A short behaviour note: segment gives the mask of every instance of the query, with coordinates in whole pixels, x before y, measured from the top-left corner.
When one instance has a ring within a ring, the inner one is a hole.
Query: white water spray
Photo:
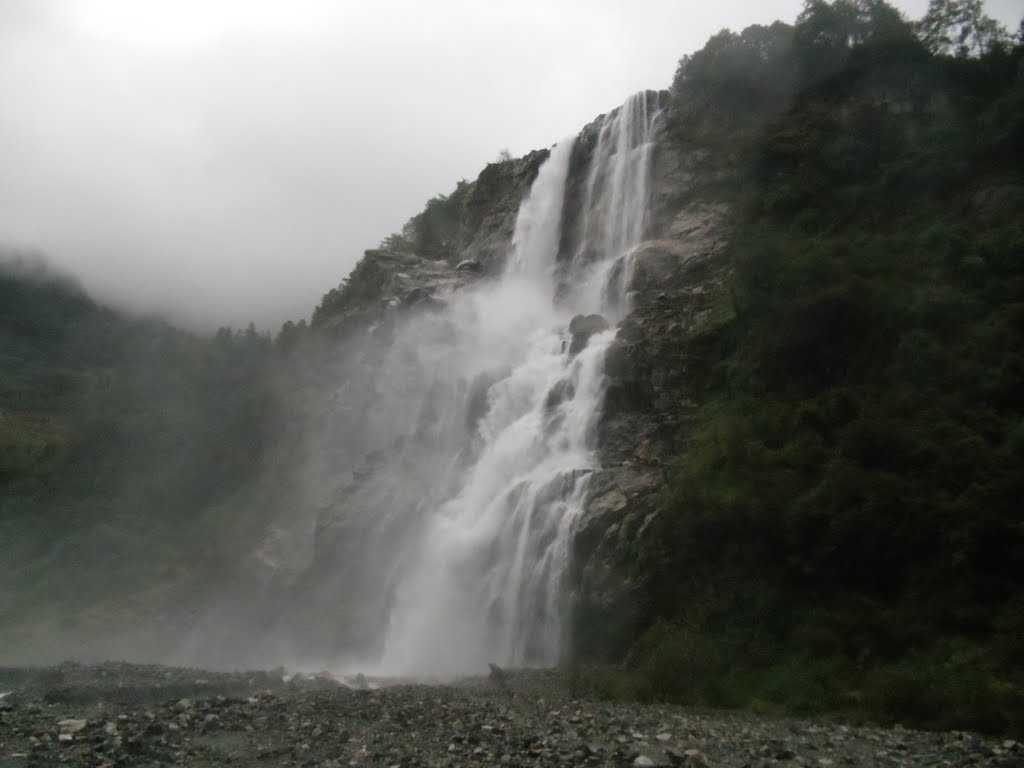
[[[379,521],[365,544],[363,571],[389,595],[386,638],[374,671],[395,675],[442,676],[483,671],[489,662],[512,666],[556,664],[563,646],[566,597],[563,583],[574,522],[580,513],[589,474],[597,467],[594,433],[604,394],[604,355],[615,331],[594,334],[577,355],[570,348],[569,321],[575,314],[602,313],[614,320],[621,317],[622,296],[607,287],[616,268],[644,234],[654,110],[641,93],[603,120],[587,174],[581,251],[562,274],[575,289],[555,301],[556,275],[566,186],[574,141],[556,144],[519,209],[507,269],[498,281],[453,296],[444,312],[421,316],[401,330],[381,362],[367,422],[373,434],[394,434],[404,422],[424,425],[392,455],[390,467],[408,466],[409,478],[381,479]],[[473,395],[482,381],[484,397]]]
[[[492,661],[504,664],[548,664],[557,661],[560,642],[561,575],[566,561],[569,529],[578,504],[580,472],[594,466],[590,435],[602,393],[602,344],[594,344],[572,360],[567,353],[564,334],[570,315],[554,305],[552,274],[558,247],[565,184],[573,141],[556,145],[519,210],[508,268],[497,286],[470,294],[458,304],[469,313],[461,327],[477,327],[476,346],[496,351],[509,374],[488,389],[486,414],[477,426],[478,455],[457,494],[441,505],[426,531],[415,561],[397,595],[381,666],[391,673],[444,675],[483,669]],[[520,344],[507,343],[516,332],[523,334]]]
[[[627,291],[632,271],[631,251],[643,238],[648,227],[650,173],[655,134],[662,113],[658,98],[653,92],[644,91],[633,95],[619,108],[607,116],[601,124],[588,173],[582,212],[582,222],[579,246],[573,258],[572,271],[580,276],[577,291],[589,305],[598,304],[618,320],[628,311]]]

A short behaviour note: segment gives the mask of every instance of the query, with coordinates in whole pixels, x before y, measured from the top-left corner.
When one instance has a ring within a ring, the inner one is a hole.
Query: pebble
[[[101,686],[94,667],[78,667],[70,684],[75,705],[46,702],[44,688],[18,690],[9,697],[18,707],[2,713],[4,740],[0,761],[14,753],[30,753],[32,764],[75,767],[127,765],[258,765],[309,768],[437,766],[441,768],[494,765],[539,768],[587,767],[768,768],[1008,768],[1019,765],[1022,747],[1011,738],[987,739],[971,733],[929,734],[907,729],[860,728],[819,721],[764,719],[743,713],[701,713],[679,707],[570,699],[554,672],[511,672],[512,700],[482,679],[435,686],[402,685],[361,691],[297,676],[287,684],[258,675],[204,674],[202,690],[195,688],[196,672],[116,664]],[[121,683],[140,695],[137,701],[117,701],[115,693]]]

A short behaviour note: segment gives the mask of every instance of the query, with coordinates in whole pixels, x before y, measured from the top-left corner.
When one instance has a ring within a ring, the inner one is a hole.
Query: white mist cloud
[[[309,313],[321,294],[341,280],[361,254],[417,212],[429,196],[451,190],[459,177],[471,178],[504,147],[516,154],[549,145],[641,88],[667,87],[680,54],[696,49],[717,29],[796,17],[799,0],[698,2],[694,1],[548,0],[496,3],[473,0],[379,0],[366,2],[231,0],[0,0],[0,243],[39,248],[102,297],[139,309],[162,310],[196,327],[255,322],[266,329]],[[989,2],[991,12],[1015,27],[1014,0]],[[901,5],[912,17],[922,14],[927,0],[907,0]]]

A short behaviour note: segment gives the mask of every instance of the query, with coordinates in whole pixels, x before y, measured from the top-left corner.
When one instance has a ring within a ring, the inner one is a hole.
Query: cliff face
[[[490,165],[476,181],[458,190],[460,207],[447,251],[438,258],[426,258],[401,241],[368,252],[345,287],[349,297],[319,322],[344,351],[336,403],[327,405],[332,433],[358,434],[360,446],[371,447],[362,456],[326,448],[346,441],[320,437],[318,478],[342,478],[322,489],[313,522],[315,542],[309,560],[288,579],[287,622],[303,629],[302,653],[324,655],[341,646],[355,651],[372,648],[386,622],[392,590],[378,582],[391,577],[356,566],[367,547],[383,562],[400,562],[422,529],[407,522],[423,516],[430,499],[439,504],[453,488],[452,468],[422,464],[423,447],[439,437],[432,421],[439,393],[409,391],[403,401],[410,405],[401,427],[374,425],[373,411],[388,371],[416,378],[414,369],[395,365],[395,351],[410,335],[410,328],[443,330],[438,310],[464,288],[501,272],[510,251],[516,212],[548,153],[540,150],[518,160]],[[669,458],[677,454],[695,398],[696,343],[732,317],[725,244],[729,231],[729,208],[708,189],[708,152],[669,141],[663,118],[655,136],[645,240],[630,253],[629,312],[620,325],[605,362],[609,388],[596,433],[601,470],[593,475],[572,548],[569,584],[577,628],[599,622],[600,632],[578,632],[580,652],[601,655],[621,653],[644,618],[645,552]],[[583,259],[583,207],[603,115],[583,129],[575,142],[566,179],[559,262]],[[507,374],[495,370],[470,383],[472,409],[485,410],[487,387]],[[651,108],[667,109],[668,93],[648,92]],[[471,430],[480,413],[465,414],[466,430]],[[366,594],[382,596],[367,603]]]
[[[446,310],[467,287],[490,280],[504,268],[519,207],[549,152],[540,150],[518,159],[488,165],[474,182],[463,182],[443,203],[450,208],[419,242],[414,226],[366,253],[343,286],[327,298],[315,317],[313,333],[295,353],[292,375],[306,379],[305,391],[291,401],[299,403],[284,461],[287,468],[267,512],[263,536],[249,545],[251,550],[226,597],[208,610],[201,629],[208,647],[223,648],[225,658],[238,651],[238,627],[259,626],[263,637],[247,646],[256,664],[285,652],[297,659],[332,660],[348,654],[364,657],[379,648],[387,626],[397,580],[422,532],[425,517],[452,494],[457,479],[470,457],[458,454],[458,445],[469,445],[489,386],[502,372],[483,372],[471,383],[470,407],[450,422],[451,400],[465,396],[462,383],[448,380],[445,369],[455,351],[456,320]],[[262,594],[238,614],[252,584],[263,584]]]
[[[653,158],[647,238],[630,253],[629,314],[622,320],[605,362],[609,384],[597,436],[602,469],[594,475],[574,540],[571,586],[574,598],[572,626],[575,652],[586,658],[621,658],[649,616],[648,579],[654,523],[661,513],[659,500],[666,483],[669,462],[681,452],[692,415],[698,403],[702,370],[701,339],[710,338],[734,317],[731,290],[732,271],[726,251],[730,230],[730,206],[716,190],[732,173],[711,163],[711,152],[698,145],[685,146],[670,138],[665,121],[661,123]]]
[[[620,326],[605,363],[609,386],[597,437],[603,469],[595,474],[583,516],[579,520],[575,542],[573,571],[577,596],[574,620],[578,651],[584,656],[619,657],[636,637],[639,624],[647,618],[647,583],[649,547],[669,461],[679,454],[700,395],[701,339],[713,336],[733,315],[730,287],[731,270],[724,250],[729,226],[727,206],[715,202],[691,201],[676,211],[657,239],[645,241],[636,250],[632,285],[634,308]]]
[[[197,623],[202,653],[224,664],[236,657],[242,634],[253,664],[280,657],[281,649],[298,659],[336,659],[347,654],[363,658],[381,650],[400,582],[438,510],[458,492],[481,449],[477,427],[491,406],[490,388],[508,377],[510,371],[482,362],[476,377],[464,380],[454,373],[468,332],[487,315],[463,317],[462,297],[470,286],[485,287],[502,274],[511,251],[517,213],[549,152],[543,149],[519,159],[489,165],[474,182],[460,184],[451,196],[436,199],[401,233],[366,254],[343,286],[328,295],[314,317],[315,330],[292,356],[290,416],[280,438],[274,467],[246,497],[233,499],[221,513],[233,518],[248,506],[248,528],[262,534],[234,539],[234,550],[247,553]],[[621,645],[639,617],[625,610],[641,586],[626,564],[634,565],[663,480],[662,462],[673,452],[692,392],[688,387],[688,363],[678,357],[687,340],[712,331],[729,305],[723,286],[727,277],[722,250],[727,231],[727,208],[697,193],[704,154],[675,150],[662,122],[655,132],[645,239],[632,255],[631,306],[607,355],[608,392],[603,414],[596,425],[600,470],[589,480],[589,499],[568,557],[574,564],[567,586],[582,621],[609,609],[622,613],[622,626],[599,633],[602,653]],[[603,115],[582,130],[573,147],[566,174],[558,261],[565,276],[570,263],[593,259],[584,246],[584,207],[600,130],[606,121]],[[642,97],[649,115],[668,106],[668,93],[649,92]],[[526,306],[514,310],[530,333],[538,323]],[[571,476],[546,493],[567,493],[583,472]],[[556,404],[566,392],[560,389],[547,398]]]
[[[444,200],[451,211],[440,227],[444,232],[433,232],[429,249],[418,247],[415,237],[393,236],[375,249],[368,250],[341,288],[333,293],[336,297],[318,309],[319,325],[336,339],[350,329],[386,320],[389,325],[402,310],[442,300],[482,276],[498,274],[503,267],[512,238],[519,203],[526,194],[548,154],[548,150],[537,150],[521,158],[489,164],[472,183],[461,182],[454,193]]]

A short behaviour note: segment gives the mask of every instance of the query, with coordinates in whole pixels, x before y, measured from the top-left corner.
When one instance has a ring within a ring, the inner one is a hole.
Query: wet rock
[[[466,272],[479,273],[483,271],[483,265],[478,261],[474,259],[467,259],[460,261],[456,267],[456,270],[460,272]]]
[[[441,302],[439,302],[434,298],[433,293],[429,288],[423,287],[417,287],[408,292],[402,300],[402,306],[406,307],[433,308],[441,306]]]
[[[592,516],[603,516],[607,514],[622,511],[627,505],[628,501],[624,493],[617,488],[612,488],[603,494],[590,500],[587,505],[587,513]]]
[[[575,394],[575,388],[571,380],[567,379],[562,379],[552,386],[545,399],[544,408],[545,412],[551,412],[563,403],[572,399]]]
[[[569,331],[572,337],[569,349],[570,355],[575,355],[584,349],[592,336],[608,329],[609,325],[604,317],[596,314],[590,315],[577,315],[570,322]]]
[[[491,387],[496,383],[507,377],[512,372],[507,369],[496,369],[482,372],[476,375],[470,385],[466,400],[466,411],[465,422],[467,430],[473,432],[482,418],[487,414],[489,406],[488,393]]]

